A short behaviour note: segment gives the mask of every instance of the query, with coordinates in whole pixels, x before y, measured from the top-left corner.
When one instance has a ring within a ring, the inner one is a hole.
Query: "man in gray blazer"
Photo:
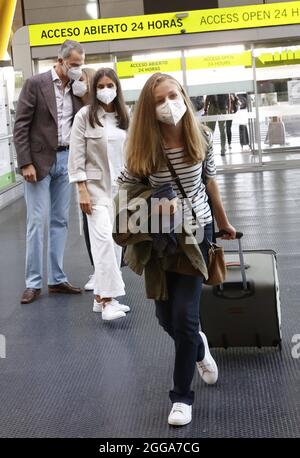
[[[81,100],[72,94],[72,81],[81,78],[81,67],[84,63],[84,50],[80,43],[68,39],[60,46],[57,62],[51,70],[31,77],[24,84],[18,101],[14,131],[14,141],[19,166],[24,178],[24,193],[27,209],[27,229],[26,262],[25,274],[26,278],[26,287],[21,300],[23,304],[32,302],[39,296],[42,286],[43,260],[43,239],[45,222],[48,216],[48,289],[50,293],[61,293],[76,294],[81,293],[81,289],[73,286],[69,283],[63,269],[63,258],[67,232],[71,189],[68,178],[68,164],[69,142],[71,127],[75,115],[82,105]]]

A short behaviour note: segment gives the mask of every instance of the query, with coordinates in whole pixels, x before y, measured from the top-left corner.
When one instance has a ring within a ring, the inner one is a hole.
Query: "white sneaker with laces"
[[[95,274],[93,274],[89,276],[89,279],[87,283],[85,284],[84,289],[87,291],[94,290],[94,286]]]
[[[124,312],[128,312],[130,311],[130,307],[126,305],[122,304],[119,303],[116,299],[112,299],[110,302],[110,304],[118,310],[120,310]],[[102,305],[97,302],[95,298],[94,300],[93,307],[93,311],[98,313],[102,313]]]
[[[114,305],[111,304],[111,300],[110,302],[106,302],[106,303],[105,307],[101,306],[102,308],[102,318],[104,321],[108,321],[113,320],[124,317],[126,317],[126,316],[125,312],[122,311],[117,309]]]
[[[187,424],[191,422],[192,418],[192,406],[184,403],[174,403],[171,411],[168,418],[168,422],[170,425],[177,426],[182,426]]]
[[[199,332],[202,338],[204,344],[205,350],[205,355],[203,360],[196,363],[199,373],[204,382],[208,384],[214,384],[217,382],[218,376],[218,369],[217,365],[210,352],[206,336],[202,331]]]
[[[113,306],[117,307],[120,310],[124,312],[128,312],[130,311],[130,307],[124,304],[119,303],[119,301],[113,298],[111,302],[112,302]]]

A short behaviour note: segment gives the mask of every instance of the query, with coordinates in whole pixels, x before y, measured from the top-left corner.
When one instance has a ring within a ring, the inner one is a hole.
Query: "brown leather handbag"
[[[224,248],[214,243],[211,243],[208,253],[208,278],[205,282],[205,284],[212,285],[217,285],[223,283],[226,277],[226,266],[224,252]]]

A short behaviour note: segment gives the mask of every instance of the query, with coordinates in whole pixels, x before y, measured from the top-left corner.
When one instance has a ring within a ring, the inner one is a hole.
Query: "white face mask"
[[[117,94],[116,87],[112,87],[114,88],[109,88],[97,89],[97,99],[103,103],[107,105],[112,102],[115,98]]]
[[[87,86],[86,82],[78,80],[75,80],[73,84],[72,85],[73,94],[78,97],[83,97],[87,92]]]
[[[186,112],[187,108],[182,97],[181,96],[176,99],[172,100],[167,99],[164,103],[156,107],[156,111],[157,119],[162,122],[171,125],[176,125],[181,119],[185,112]]]
[[[65,73],[71,81],[72,80],[80,80],[78,79],[82,76],[82,72],[81,67],[68,67],[64,61],[65,68],[68,70]]]

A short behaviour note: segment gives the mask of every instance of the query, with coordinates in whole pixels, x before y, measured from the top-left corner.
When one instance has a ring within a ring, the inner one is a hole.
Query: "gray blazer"
[[[14,131],[14,142],[17,155],[18,165],[20,168],[30,164],[34,165],[37,171],[37,181],[41,180],[48,175],[49,171],[55,160],[58,139],[57,112],[55,92],[51,72],[49,71],[44,73],[36,75],[26,80],[24,84],[18,101]],[[74,116],[82,106],[81,98],[75,97],[71,90]]]

